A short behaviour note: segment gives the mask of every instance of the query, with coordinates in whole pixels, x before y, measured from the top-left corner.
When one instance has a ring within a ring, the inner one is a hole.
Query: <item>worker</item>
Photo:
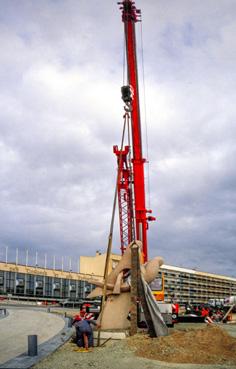
[[[214,323],[213,320],[213,312],[209,310],[207,314],[205,316],[204,322],[208,324],[210,324]]]
[[[93,331],[91,325],[92,324],[98,327],[100,327],[100,325],[96,323],[96,321],[92,319],[91,320],[91,315],[87,313],[85,309],[81,309],[79,314],[75,316],[73,321],[72,324],[75,328],[76,330],[76,342],[79,347],[84,347],[87,351],[89,347],[93,347]]]
[[[201,316],[205,318],[206,317],[209,315],[209,309],[204,307],[203,305],[201,312]]]
[[[80,311],[82,314],[84,319],[89,320],[95,320],[95,318],[94,314],[90,312],[91,304],[87,303],[86,303],[84,304],[83,304],[81,309]]]
[[[178,322],[179,308],[179,304],[177,303],[172,303],[172,319],[174,323],[177,323]]]

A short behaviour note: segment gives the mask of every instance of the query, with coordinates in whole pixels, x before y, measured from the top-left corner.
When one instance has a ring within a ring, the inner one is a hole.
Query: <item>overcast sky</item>
[[[64,268],[68,268],[71,256],[74,271],[79,255],[94,255],[97,250],[106,251],[115,183],[116,159],[112,151],[113,144],[120,144],[123,119],[123,106],[120,96],[120,88],[123,83],[123,25],[117,1],[107,0],[0,0],[1,9],[0,22],[1,51],[0,56],[0,232],[0,259],[5,261],[5,249],[8,245],[8,259],[14,261],[16,247],[19,251],[19,262],[24,263],[25,249],[29,249],[29,263],[34,264],[37,250],[39,264],[43,264],[43,257],[46,252],[49,266],[55,254],[58,268],[64,256]],[[157,219],[149,228],[149,257],[162,256],[168,264],[228,275],[236,277],[236,227],[236,67],[236,0],[207,0],[200,2],[193,0],[136,0],[136,6],[142,10],[143,49],[145,77],[143,84],[142,65],[141,25],[137,23],[137,33],[144,156],[149,158],[149,186],[147,183],[147,206],[151,207]],[[113,252],[119,252],[119,229],[116,221]],[[146,115],[145,119],[144,86],[146,98]]]

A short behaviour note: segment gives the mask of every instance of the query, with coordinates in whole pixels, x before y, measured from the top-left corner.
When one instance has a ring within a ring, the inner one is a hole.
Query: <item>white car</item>
[[[236,296],[230,296],[226,298],[225,297],[224,303],[227,305],[232,305],[236,304]]]

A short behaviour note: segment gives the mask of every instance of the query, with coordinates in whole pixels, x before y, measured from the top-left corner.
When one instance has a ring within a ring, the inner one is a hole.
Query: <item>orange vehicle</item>
[[[160,311],[167,326],[172,327],[175,325],[173,324],[178,322],[178,317],[179,305],[176,303],[165,303],[165,290],[164,292],[165,286],[165,282],[164,273],[162,272],[154,281],[150,283],[150,287],[153,295],[158,304]]]
[[[155,280],[150,283],[150,287],[152,291],[152,293],[156,301],[164,301],[165,294],[164,293],[164,273],[161,273],[161,275],[155,279]]]

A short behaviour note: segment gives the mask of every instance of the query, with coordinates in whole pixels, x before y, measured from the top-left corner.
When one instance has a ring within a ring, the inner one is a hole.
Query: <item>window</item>
[[[45,277],[45,295],[48,297],[52,296],[52,277]]]
[[[15,277],[15,272],[6,272],[6,292],[11,294],[14,293]]]
[[[37,296],[43,296],[44,279],[44,277],[42,276],[36,276],[35,287],[35,292]]]
[[[161,291],[163,286],[162,283],[162,278],[156,278],[155,280],[150,283],[150,287],[152,291]]]
[[[26,280],[26,294],[29,295],[34,295],[34,275],[29,275],[31,274],[27,275]]]
[[[24,295],[25,285],[25,274],[21,273],[17,273],[16,276],[16,294],[23,295]]]

